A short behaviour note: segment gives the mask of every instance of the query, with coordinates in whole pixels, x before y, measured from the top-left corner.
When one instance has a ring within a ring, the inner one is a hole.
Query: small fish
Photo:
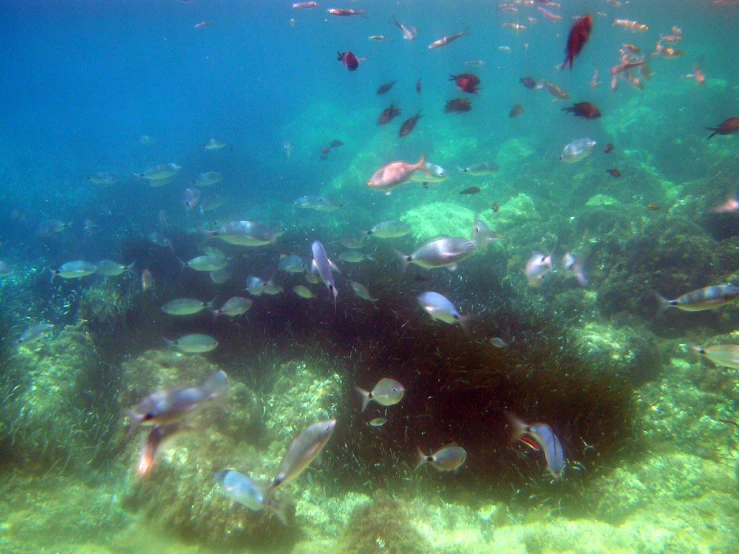
[[[498,213],[498,212],[500,208],[498,203],[497,202],[493,203],[493,204],[491,208],[494,213]]]
[[[592,154],[598,142],[588,138],[580,138],[582,139],[577,139],[565,146],[560,156],[560,160],[568,164],[576,163],[583,160]]]
[[[485,222],[480,219],[478,219],[474,222],[472,238],[476,245],[476,251],[485,252],[489,244],[494,241],[501,240],[501,236],[493,233]],[[496,211],[494,207],[492,211]]]
[[[369,423],[370,426],[375,427],[380,427],[386,424],[388,420],[389,419],[382,417],[379,417],[372,419]]]
[[[234,221],[229,223],[216,230],[210,231],[205,231],[205,234],[213,238],[217,238],[231,244],[239,246],[255,247],[262,246],[274,243],[281,233],[279,230],[271,228],[256,222],[248,221]]]
[[[165,339],[168,345],[184,353],[189,353],[193,354],[200,353],[206,353],[212,351],[218,346],[218,342],[210,336],[203,334],[188,334],[172,341]]]
[[[535,86],[538,90],[540,88],[545,88],[550,94],[550,95],[559,100],[566,100],[570,99],[570,95],[566,91],[550,82],[543,80]]]
[[[716,365],[723,367],[727,367],[735,369],[739,369],[739,345],[729,344],[718,344],[703,348],[695,345],[690,345],[691,350],[698,355],[707,358]]]
[[[46,219],[39,223],[37,230],[37,234],[42,237],[49,237],[56,233],[59,233],[71,227],[71,223],[66,223],[60,220],[56,219]]]
[[[196,29],[200,29],[209,26],[213,24],[213,21],[203,21],[199,23],[198,23],[193,27]]]
[[[509,118],[513,118],[520,117],[524,112],[523,107],[519,104],[515,104],[511,109],[509,113]]]
[[[166,303],[161,308],[164,312],[170,315],[179,316],[193,315],[211,307],[211,304],[197,299],[189,298],[179,298]]]
[[[312,245],[313,258],[311,266],[311,272],[318,274],[318,275],[332,295],[334,300],[335,308],[338,294],[338,290],[333,277],[333,271],[338,271],[338,269],[328,257],[325,249],[321,242],[315,241]]]
[[[456,264],[473,255],[477,246],[474,241],[462,238],[443,238],[434,240],[423,245],[411,255],[406,255],[396,250],[396,254],[400,257],[403,263],[403,270],[404,272],[409,264],[415,264],[427,269],[431,269],[443,267],[447,267],[451,270],[456,269]]]
[[[14,343],[17,346],[30,344],[39,340],[53,331],[55,325],[47,323],[40,323],[27,328]]]
[[[519,79],[520,83],[524,85],[527,88],[532,90],[537,88],[537,83],[532,77],[528,76],[527,77],[523,77]]]
[[[404,40],[414,41],[418,33],[418,29],[412,26],[407,26],[401,23],[394,19],[394,23],[401,31],[403,35]]]
[[[200,172],[192,182],[192,184],[198,187],[209,187],[215,185],[223,180],[223,176],[221,173],[214,171]]]
[[[65,263],[56,270],[51,270],[52,280],[53,283],[54,278],[58,276],[67,279],[73,279],[80,278],[94,274],[97,269],[97,265],[92,263],[81,260],[74,261]]]
[[[173,246],[168,237],[159,232],[154,231],[148,235],[148,240],[152,243],[160,247],[166,247],[171,249],[169,250],[173,250]]]
[[[562,446],[557,436],[555,435],[550,426],[544,423],[538,423],[528,424],[518,418],[510,412],[506,412],[505,414],[512,428],[512,441],[520,440],[530,446],[536,446],[543,451],[547,462],[547,468],[551,475],[556,479],[560,478],[563,474],[565,466],[565,460]],[[529,437],[535,441],[535,445],[525,439]]]
[[[383,111],[378,119],[377,124],[380,125],[384,125],[390,122],[401,113],[400,109],[396,108],[394,104],[390,104],[392,105]]]
[[[141,287],[143,292],[145,293],[154,286],[154,279],[152,274],[149,269],[144,269],[141,276]]]
[[[652,203],[651,203],[647,205],[647,209],[651,211],[658,211],[662,209],[662,208],[660,205]]]
[[[329,147],[333,149],[338,148],[343,146],[344,144],[342,141],[335,139],[329,143]]]
[[[490,162],[478,162],[464,168],[460,168],[460,172],[461,171],[475,177],[489,176],[497,172],[501,168],[497,164]]]
[[[465,189],[458,194],[462,195],[475,195],[481,192],[481,188],[474,186],[473,187],[469,187]]]
[[[582,102],[576,103],[570,107],[562,108],[562,111],[569,113],[573,113],[579,117],[583,117],[587,119],[593,119],[601,117],[601,113],[598,108],[594,105],[588,102]]]
[[[246,289],[251,295],[256,296],[260,296],[264,291],[265,284],[263,280],[257,277],[251,276],[247,279],[246,285]]]
[[[404,396],[405,390],[402,384],[395,380],[390,378],[382,378],[371,391],[367,391],[359,387],[354,388],[362,396],[362,411],[364,411],[370,402],[374,401],[383,406],[391,406],[399,403]]]
[[[94,184],[109,186],[117,183],[119,179],[109,172],[101,171],[102,172],[97,172],[91,175],[87,176],[87,180],[88,180]]]
[[[484,65],[486,63],[482,60],[469,60],[464,62],[464,65],[471,67],[476,67]]]
[[[619,26],[624,28],[632,32],[645,32],[649,30],[649,26],[641,24],[639,22],[626,19],[615,19],[612,26]]]
[[[434,49],[451,44],[451,43],[464,36],[467,32],[460,32],[452,35],[446,36],[440,39],[435,41],[428,46],[428,49]]]
[[[490,343],[497,348],[501,349],[506,348],[510,346],[510,344],[506,342],[502,339],[498,337],[495,337],[490,339]]]
[[[217,150],[223,148],[228,145],[224,142],[216,138],[212,138],[202,145],[203,149],[212,151],[213,150]]]
[[[295,479],[301,474],[322,450],[333,434],[336,424],[336,419],[315,423],[299,434],[291,443],[278,471],[277,475],[269,487],[270,491]]]
[[[410,180],[414,182],[421,182],[426,189],[430,183],[435,185],[440,183],[447,179],[449,175],[444,168],[436,164],[430,162],[426,162],[425,166],[431,175],[422,174],[418,172],[414,172],[411,176]]]
[[[501,27],[519,32],[527,29],[527,27],[523,25],[516,23],[515,23],[506,22],[501,24]]]
[[[739,298],[739,287],[731,285],[716,285],[695,290],[685,294],[673,300],[669,300],[656,293],[656,297],[660,305],[660,312],[668,308],[673,307],[686,311],[701,311],[715,309]]]
[[[278,295],[282,293],[284,289],[280,285],[275,283],[273,279],[269,279],[264,286],[263,293],[267,295],[272,296]]]
[[[186,266],[193,270],[201,272],[210,272],[223,269],[229,263],[225,258],[210,256],[205,255],[193,258],[187,262],[181,262],[183,268]]]
[[[501,45],[503,46],[499,46],[498,49],[499,51],[507,53],[511,53],[512,51],[512,50],[509,46],[505,45]]]
[[[563,274],[567,277],[575,277],[580,285],[584,287],[589,283],[584,271],[584,258],[576,258],[571,252],[566,252],[563,256],[561,262]]]
[[[739,134],[739,117],[733,117],[728,119],[723,122],[717,127],[712,128],[706,127],[707,130],[713,131],[714,132],[707,137],[709,141],[714,135],[722,135]]]
[[[368,40],[373,41],[389,41],[392,40],[382,35],[373,35],[368,37]]]
[[[106,276],[118,276],[124,273],[130,273],[133,269],[135,262],[125,265],[119,263],[112,260],[103,260],[95,264],[97,267],[95,274]]]
[[[541,287],[543,276],[553,270],[552,253],[547,255],[537,252],[533,252],[525,267],[524,271],[529,287]]]
[[[739,211],[739,200],[733,197],[729,197],[726,201],[719,205],[712,207],[710,211],[714,213],[721,214],[733,213]]]
[[[339,255],[339,259],[349,263],[360,263],[366,260],[375,261],[370,254],[366,254],[355,249],[353,250],[349,250],[344,252]]]
[[[395,84],[396,84],[396,80],[393,80],[393,81],[383,84],[377,89],[376,93],[377,95],[381,95],[385,94],[392,89]]]
[[[150,167],[141,174],[134,174],[139,179],[144,179],[149,181],[151,186],[158,187],[168,184],[170,181],[182,168],[178,165],[174,163],[166,163]]]
[[[450,80],[455,82],[456,87],[463,92],[471,94],[478,94],[481,87],[479,87],[481,80],[475,75],[467,73],[463,74],[455,75],[450,75]]]
[[[610,168],[612,169],[607,169],[606,172],[610,174],[612,176],[616,178],[622,177],[621,176],[622,174],[621,173],[618,169],[614,168]]]
[[[302,298],[307,299],[311,299],[315,298],[315,294],[307,287],[304,285],[297,285],[291,288],[296,295]]]
[[[157,454],[161,451],[178,435],[184,432],[195,430],[193,426],[183,421],[177,421],[164,425],[154,425],[147,437],[142,444],[137,469],[137,473],[140,478],[146,476],[152,469]]]
[[[397,220],[388,220],[377,224],[364,234],[368,236],[373,236],[380,239],[398,238],[407,235],[411,230],[410,224]]]
[[[401,125],[399,132],[399,137],[404,137],[410,134],[414,129],[417,123],[423,116],[421,110],[418,113],[407,120]]]
[[[209,273],[209,276],[212,282],[216,284],[222,284],[226,282],[230,278],[231,274],[227,269],[223,269],[221,270],[217,270]]]
[[[288,273],[297,274],[303,274],[306,270],[304,259],[294,254],[289,255],[281,258],[278,264],[278,270]]]
[[[419,96],[422,92],[422,80],[420,77],[417,81],[415,88],[418,95],[419,93]]]
[[[145,146],[151,146],[155,144],[156,144],[156,139],[148,135],[143,135],[139,137],[138,136],[137,142],[142,145]]]
[[[456,445],[452,445],[443,448],[432,454],[428,455],[424,454],[419,447],[417,450],[417,459],[416,470],[425,464],[429,464],[439,472],[456,471],[466,462],[467,453],[465,449]]]
[[[340,239],[340,243],[347,248],[352,249],[361,249],[364,245],[364,240],[369,233],[365,233],[357,237],[343,237]]]
[[[472,107],[469,101],[462,99],[453,99],[446,102],[444,110],[445,113],[465,113],[471,111]]]
[[[332,8],[327,10],[328,14],[340,17],[361,16],[365,17],[365,10],[341,9]]]
[[[356,295],[360,298],[368,301],[373,303],[379,300],[378,298],[373,298],[370,293],[368,289],[363,285],[355,281],[351,281],[351,286]]]
[[[5,277],[9,276],[12,272],[13,271],[11,266],[5,262],[4,261],[0,261],[0,277]]]
[[[212,311],[214,321],[220,314],[228,317],[237,317],[247,312],[253,304],[252,300],[244,297],[236,297],[232,297],[223,304],[220,309]]]
[[[352,52],[348,52],[342,53],[337,50],[337,59],[350,71],[355,71],[359,66],[359,62],[356,56]]]
[[[433,292],[425,292],[417,297],[419,303],[424,310],[430,315],[432,319],[441,321],[452,325],[459,323],[464,331],[468,331],[467,324],[467,317],[461,315],[451,301],[439,293]]]
[[[318,2],[312,1],[304,1],[306,2],[302,2],[294,3],[292,4],[293,9],[312,9],[318,7]]]
[[[133,430],[140,425],[165,425],[179,421],[201,409],[210,402],[224,400],[227,387],[227,376],[225,372],[219,370],[208,377],[203,386],[155,391],[146,396],[136,407],[128,411],[129,416]]]
[[[606,154],[612,153],[615,147],[612,143],[608,143],[604,148],[603,152]]]
[[[289,505],[283,505],[273,497],[270,483],[256,481],[234,470],[227,469],[218,472],[213,476],[232,501],[242,505],[253,511],[259,512],[267,508],[273,512],[283,524],[287,526],[287,509]]]

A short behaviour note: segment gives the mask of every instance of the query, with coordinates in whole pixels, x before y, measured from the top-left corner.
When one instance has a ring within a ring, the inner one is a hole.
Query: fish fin
[[[658,311],[656,315],[659,316],[666,310],[672,307],[671,301],[655,291],[654,295],[658,303]]]
[[[505,410],[504,414],[512,429],[510,444],[520,439],[525,431],[526,423],[520,419],[511,412]]]
[[[334,262],[329,259],[329,263],[331,270],[339,274],[341,274],[341,273],[340,269],[336,266]]]
[[[186,263],[182,261],[178,256],[177,259],[180,265],[181,272],[184,272],[185,266],[186,268]]]
[[[212,322],[214,322],[221,313],[221,311],[219,310],[211,310],[211,311],[213,315]]]
[[[471,319],[470,316],[463,316],[461,314],[457,320],[460,324],[461,327],[464,332],[468,334],[470,331],[470,323]]]
[[[398,250],[397,249],[393,249],[396,254],[400,259],[403,264],[401,273],[404,274],[406,271],[411,261],[410,259],[411,257],[404,254]]]
[[[356,385],[355,389],[362,397],[362,413],[366,408],[367,406],[371,401],[370,395],[371,393],[357,386]]]
[[[53,285],[54,280],[57,275],[58,274],[56,270],[50,269],[49,270],[49,271],[51,275],[51,281],[50,281]]]
[[[425,165],[426,161],[425,153],[422,153],[416,165],[416,169],[421,171],[428,175],[428,176],[433,178],[434,177],[432,173],[428,170]]]
[[[710,128],[706,127],[706,131],[707,130],[715,131],[707,137],[707,140],[709,140],[718,133],[718,129],[716,128]]]
[[[421,447],[417,447],[416,458],[416,465],[413,471],[417,471],[420,467],[426,463],[427,463],[427,460],[428,456],[426,456],[420,448]]]

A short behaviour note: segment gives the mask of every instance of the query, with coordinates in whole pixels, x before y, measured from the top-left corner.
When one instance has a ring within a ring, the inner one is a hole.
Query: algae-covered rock
[[[453,203],[433,202],[405,212],[400,219],[411,226],[411,233],[417,242],[424,242],[441,236],[454,237],[471,237],[475,218],[475,213],[471,210]]]

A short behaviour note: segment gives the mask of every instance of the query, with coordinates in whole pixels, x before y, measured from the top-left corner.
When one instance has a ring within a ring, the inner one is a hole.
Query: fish
[[[368,289],[363,285],[355,281],[351,281],[350,284],[357,297],[362,299],[373,303],[379,300],[378,298],[373,298]]]
[[[714,132],[707,137],[707,141],[717,134],[722,135],[739,134],[739,117],[731,117],[720,124],[719,126],[711,128],[712,127],[706,127],[707,130],[713,131]]]
[[[570,99],[570,95],[565,91],[559,87],[548,81],[542,80],[538,85],[537,83],[536,88],[544,88],[555,98],[561,100],[566,100]]]
[[[318,2],[312,1],[305,1],[307,2],[303,2],[293,3],[292,6],[293,9],[312,9],[318,7]]]
[[[184,353],[206,353],[212,351],[218,346],[218,342],[208,335],[195,333],[197,334],[189,334],[174,340],[165,339],[168,345]]]
[[[717,6],[734,5],[739,4],[739,0],[715,0],[712,2],[712,6]]]
[[[505,415],[512,428],[512,442],[519,440],[530,446],[538,446],[544,453],[547,464],[547,469],[554,479],[558,479],[562,477],[565,467],[565,460],[562,446],[558,438],[549,425],[544,423],[537,423],[529,424],[518,418],[513,414],[505,411]],[[529,441],[525,440],[528,436],[537,444],[533,445]]]
[[[30,344],[41,339],[52,332],[55,326],[54,324],[46,323],[41,323],[29,327],[23,331],[19,338],[13,342],[17,346]]]
[[[481,82],[477,76],[467,73],[456,75],[451,75],[449,80],[454,81],[457,88],[463,92],[473,94],[479,94],[480,87],[478,86]]]
[[[383,35],[372,35],[368,37],[368,40],[373,41],[388,41],[392,40],[388,38]]]
[[[377,170],[370,179],[367,184],[368,188],[388,194],[396,187],[409,181],[412,174],[416,171],[420,171],[432,177],[433,176],[426,167],[425,154],[422,154],[420,158],[416,164],[399,161],[389,163]]]
[[[739,298],[739,287],[727,284],[710,286],[695,290],[682,295],[676,299],[672,300],[665,298],[659,294],[655,294],[660,307],[660,313],[666,309],[673,307],[686,311],[700,311],[716,309]]]
[[[333,271],[340,272],[335,265],[328,257],[325,249],[322,243],[318,241],[313,241],[312,246],[313,259],[311,266],[311,272],[318,275],[334,298],[335,309],[338,295],[338,290],[335,283],[333,275]]]
[[[264,284],[263,293],[270,296],[274,296],[282,293],[284,289],[271,278]]]
[[[714,213],[721,214],[733,213],[739,211],[739,200],[733,197],[729,197],[726,201],[719,205],[713,207],[709,210]]]
[[[208,187],[217,184],[223,180],[223,176],[221,173],[214,171],[200,172],[192,182],[192,184],[198,187]]]
[[[251,276],[247,278],[246,289],[251,295],[255,296],[259,296],[264,293],[264,288],[265,284],[263,280],[257,277]]]
[[[515,118],[521,116],[524,112],[523,107],[519,104],[515,104],[511,109],[509,113],[509,118]]]
[[[226,204],[226,199],[221,196],[217,194],[209,194],[203,198],[200,202],[200,212],[202,216],[207,212],[213,211],[221,207]]]
[[[407,26],[397,21],[398,20],[394,18],[393,23],[401,30],[404,40],[414,41],[418,33],[418,29],[412,26]]]
[[[209,26],[213,24],[213,21],[203,21],[199,23],[198,22],[195,26],[194,24],[194,29],[200,29]]]
[[[461,315],[451,301],[439,293],[429,291],[423,293],[417,297],[417,299],[422,308],[430,315],[432,319],[441,321],[453,325],[458,323],[466,333],[468,331],[467,322],[468,318]]]
[[[230,278],[231,274],[228,270],[224,269],[220,269],[222,270],[217,270],[209,273],[209,276],[212,282],[216,284],[222,284],[226,282]]]
[[[143,269],[141,277],[141,287],[143,292],[145,293],[154,286],[154,279],[152,274],[149,269]]]
[[[226,393],[228,378],[225,372],[219,370],[210,375],[203,385],[198,387],[179,388],[159,390],[149,394],[135,407],[129,410],[128,414],[132,427],[131,432],[141,425],[167,425],[178,421],[197,412],[211,402],[224,402]]]
[[[399,132],[399,137],[404,137],[410,134],[414,129],[419,119],[423,117],[421,110],[418,113],[405,121],[401,126]]]
[[[485,222],[478,218],[473,225],[472,239],[475,243],[476,247],[476,251],[484,252],[487,248],[490,242],[501,240],[500,235],[494,235]],[[496,212],[495,207],[493,207],[493,211]]]
[[[380,427],[386,424],[388,420],[387,418],[382,417],[379,417],[372,419],[369,423],[370,426],[375,427]]]
[[[139,137],[138,136],[137,142],[142,145],[145,146],[151,146],[155,144],[156,144],[156,139],[148,135],[143,135]]]
[[[718,366],[739,369],[739,345],[729,344],[718,344],[710,346],[704,348],[691,344],[690,347],[693,352],[698,355],[706,358]]]
[[[173,252],[173,246],[168,237],[159,232],[150,232],[147,237],[150,242],[160,247],[169,247]]]
[[[153,426],[147,437],[142,443],[137,470],[137,474],[139,478],[146,476],[152,469],[157,454],[165,448],[167,444],[172,442],[175,437],[185,432],[194,430],[194,427],[189,423],[181,421],[176,421],[168,424]]]
[[[304,285],[297,285],[291,288],[297,296],[306,299],[311,299],[315,298],[315,294],[307,287]]]
[[[377,224],[364,234],[367,236],[373,236],[380,239],[397,238],[407,235],[411,230],[410,224],[397,220],[388,220]]]
[[[425,166],[431,175],[432,176],[415,172],[411,176],[410,180],[414,182],[421,182],[425,188],[428,188],[429,184],[439,184],[448,178],[448,174],[444,168],[436,164],[426,161]]]
[[[333,149],[338,148],[343,146],[344,144],[342,141],[335,139],[329,143],[329,147]]]
[[[342,53],[337,50],[338,60],[350,71],[355,71],[359,66],[359,62],[356,56],[352,52],[348,52]]]
[[[537,10],[547,19],[551,21],[558,22],[562,21],[563,17],[553,13],[540,6],[537,6]]]
[[[465,65],[469,67],[477,67],[485,65],[485,61],[483,60],[469,60],[464,62],[464,66]]]
[[[150,185],[156,187],[168,184],[171,180],[182,168],[178,165],[174,163],[166,163],[150,167],[140,174],[133,174],[139,179],[148,180]]]
[[[537,83],[532,77],[528,76],[527,77],[523,77],[519,79],[520,83],[527,88],[532,90],[538,88]]]
[[[469,187],[465,189],[458,194],[462,195],[475,195],[480,193],[481,191],[482,190],[478,187],[474,186],[473,187]]]
[[[320,283],[321,282],[319,277],[311,272],[307,272],[305,275],[305,280],[310,284],[315,285]]]
[[[383,84],[377,89],[376,93],[377,95],[381,95],[385,94],[392,89],[395,84],[396,84],[396,80],[393,80],[393,81]]]
[[[612,26],[619,26],[632,32],[644,32],[649,31],[649,27],[638,22],[626,19],[615,19]]]
[[[460,172],[461,171],[475,177],[479,177],[491,175],[498,171],[501,167],[496,164],[491,162],[479,162],[470,165],[464,168],[460,168]]]
[[[584,272],[584,258],[576,258],[571,252],[566,252],[563,256],[561,261],[562,271],[566,277],[572,277],[576,278],[579,284],[584,287],[588,284],[588,279]]]
[[[622,177],[621,176],[622,174],[621,173],[618,169],[614,168],[609,168],[611,169],[606,169],[606,172],[610,174],[612,176],[616,178]]]
[[[371,391],[367,391],[357,386],[355,388],[362,398],[362,412],[366,409],[369,404],[373,401],[383,406],[391,406],[397,404],[403,399],[405,391],[403,385],[394,379],[388,378],[381,378]]]
[[[45,219],[39,223],[37,230],[37,234],[42,237],[48,237],[56,233],[59,233],[71,227],[71,223],[66,223],[60,220],[56,219]]]
[[[608,143],[604,148],[603,152],[606,154],[612,153],[615,147],[612,143]]]
[[[266,508],[273,512],[283,524],[287,526],[288,511],[289,505],[278,502],[272,494],[270,482],[262,482],[254,480],[234,470],[227,469],[214,473],[214,478],[232,501],[242,505],[251,510],[257,512],[262,511]]]
[[[209,151],[216,150],[223,148],[228,145],[224,142],[216,138],[212,138],[202,145],[202,148]]]
[[[310,426],[302,432],[292,441],[277,473],[269,488],[271,492],[281,485],[286,484],[298,477],[318,455],[330,439],[336,426],[336,419],[321,421]]]
[[[594,105],[588,102],[579,102],[581,103],[576,103],[569,107],[562,108],[562,112],[563,111],[567,113],[574,113],[576,117],[583,117],[587,119],[593,119],[601,117],[601,113],[598,108]]]
[[[418,95],[419,93],[419,96],[422,92],[422,78],[419,78],[417,81],[415,88]]]
[[[548,256],[539,252],[534,251],[528,261],[524,269],[524,273],[527,279],[528,285],[531,287],[541,287],[543,276],[553,270],[552,252]]]
[[[361,249],[364,245],[364,240],[368,234],[365,233],[358,237],[344,237],[340,239],[340,243],[347,248],[352,249]]]
[[[401,113],[400,109],[396,108],[394,104],[390,104],[392,105],[383,111],[378,119],[377,124],[380,125],[384,125],[390,122]]]
[[[469,101],[462,99],[453,99],[447,101],[445,105],[444,112],[447,113],[463,113],[471,111],[472,107]]]
[[[50,270],[52,275],[51,280],[58,276],[67,279],[71,279],[80,278],[94,274],[97,269],[97,265],[92,263],[81,260],[63,263],[57,270]]]
[[[565,146],[560,157],[561,161],[572,164],[581,161],[591,155],[595,148],[597,142],[588,138],[580,138],[582,139],[577,139]]]
[[[161,310],[169,315],[180,316],[193,315],[212,307],[211,303],[208,303],[197,299],[189,298],[179,298],[168,302],[161,306]]]
[[[498,47],[498,49],[499,51],[507,53],[511,53],[512,51],[512,50],[509,46],[505,45],[502,45]]]
[[[212,238],[217,238],[227,243],[239,246],[257,247],[274,243],[277,239],[280,233],[277,229],[270,228],[257,222],[245,221],[233,221],[216,230],[211,230],[205,231],[206,235]]]
[[[112,260],[102,260],[96,264],[96,274],[106,276],[118,276],[124,273],[131,273],[136,262],[126,265],[121,264]]]
[[[335,8],[326,10],[328,14],[340,17],[361,16],[366,17],[364,9],[359,10]]]
[[[501,24],[502,29],[503,28],[510,29],[518,32],[526,30],[527,28],[526,26],[516,23],[515,23],[506,22]]]
[[[622,46],[623,49],[633,54],[637,54],[641,53],[641,48],[632,44],[623,43]]]
[[[278,264],[278,270],[289,273],[296,274],[300,274],[305,272],[306,268],[304,260],[300,257],[294,254],[282,257],[281,258]]]
[[[498,213],[498,212],[500,208],[499,204],[496,202],[494,202],[491,208],[494,213]]]
[[[251,307],[253,303],[252,300],[244,297],[237,296],[229,299],[222,305],[220,309],[214,310],[212,312],[214,321],[220,314],[228,317],[237,317],[246,313]]]
[[[371,255],[363,253],[358,250],[354,249],[355,250],[349,250],[344,252],[339,255],[339,259],[349,263],[360,263],[366,260],[376,261],[371,256]]]
[[[294,204],[297,207],[303,209],[312,209],[317,211],[330,212],[339,210],[346,206],[346,204],[338,204],[322,196],[304,196],[297,199]]]
[[[464,36],[467,32],[460,32],[452,35],[446,36],[439,39],[428,45],[427,49],[434,49],[451,44],[451,43]]]
[[[502,339],[498,337],[495,337],[490,339],[490,343],[497,348],[501,349],[506,348],[510,346],[509,343],[507,343]]]
[[[183,205],[187,211],[191,210],[197,206],[202,196],[202,192],[195,187],[187,187],[183,193],[182,201]]]
[[[663,46],[661,43],[657,43],[655,52],[651,53],[651,56],[666,59],[675,59],[684,56],[684,51],[681,50]]]
[[[457,445],[451,445],[441,449],[434,453],[428,455],[424,454],[420,448],[417,449],[417,463],[415,469],[417,470],[425,464],[429,464],[439,472],[458,471],[465,462],[467,457],[467,453],[465,449]]]
[[[403,263],[403,270],[404,272],[409,264],[415,264],[426,269],[431,269],[443,267],[447,267],[451,270],[456,269],[457,264],[475,253],[476,245],[474,241],[462,238],[441,238],[426,243],[410,255],[406,255],[396,250],[396,254],[400,257]]]
[[[183,268],[188,267],[193,270],[203,272],[210,272],[223,269],[228,264],[227,260],[221,257],[209,256],[205,255],[193,258],[187,262],[181,262]]]
[[[93,183],[93,184],[109,186],[118,183],[118,178],[109,172],[101,171],[102,172],[97,172],[91,175],[87,176],[87,180]]]
[[[658,211],[662,209],[662,208],[660,205],[652,203],[651,203],[646,206],[648,210],[653,211]]]

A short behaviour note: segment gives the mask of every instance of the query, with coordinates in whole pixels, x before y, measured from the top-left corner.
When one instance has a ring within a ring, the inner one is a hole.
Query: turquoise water
[[[718,366],[690,348],[735,343],[739,311],[733,303],[705,311],[660,310],[655,293],[671,299],[704,287],[737,282],[737,213],[714,210],[736,193],[737,136],[706,131],[739,114],[739,5],[711,5],[711,1],[514,3],[507,12],[491,2],[353,2],[294,10],[289,2],[169,2],[6,2],[0,8],[2,95],[0,109],[0,302],[0,552],[603,552],[735,552],[737,548],[736,368]],[[150,428],[132,429],[129,411],[151,392],[200,385],[218,369],[228,373],[229,397],[182,419],[190,428],[155,456],[150,472],[138,476],[140,450]],[[233,506],[212,475],[229,467],[265,483],[272,482],[292,440],[309,425],[336,418],[336,432],[300,477],[276,491],[290,513],[286,527],[269,511]],[[471,238],[479,220],[494,234],[455,268],[426,269],[397,258],[441,237]],[[365,186],[376,171],[392,161],[416,162],[421,156],[444,169],[443,183],[403,183],[388,196]],[[568,462],[555,480],[543,453],[514,438],[506,412],[550,426]],[[320,241],[338,267],[336,303],[324,284],[279,269],[280,258],[295,253],[310,267],[313,241]],[[459,470],[441,474],[428,465],[416,470],[417,450],[430,453],[455,442],[468,456]],[[591,14],[593,31],[571,70],[560,70],[573,17]],[[232,221],[257,221],[269,235],[262,246],[240,246],[218,239]],[[428,317],[416,299],[424,291],[440,292],[454,304],[465,326]],[[406,391],[397,403],[371,403],[364,412],[355,387],[370,390],[382,378],[395,378]],[[63,263],[108,259],[120,264],[119,275],[64,276]],[[624,42],[642,49],[629,58],[646,64],[631,71],[643,89],[610,77]],[[190,354],[166,344],[191,333],[206,334],[219,344],[213,351]],[[221,249],[224,275],[182,267],[208,247]],[[571,164],[559,160],[565,146],[581,137],[597,141],[591,155]],[[204,310],[188,316],[167,315],[160,306],[176,298],[198,298]],[[367,231],[386,220],[402,220],[411,232],[396,238],[367,237]],[[233,317],[209,313],[236,295],[252,301],[247,313]],[[369,260],[344,262],[342,239],[362,237]],[[553,269],[526,279],[531,253],[552,254]],[[459,91],[449,76],[470,72],[482,81],[478,95]],[[244,291],[250,275],[283,288],[275,296]],[[562,111],[577,102],[592,102],[603,116],[588,120]],[[321,195],[333,210],[301,209],[296,200]],[[27,329],[46,323],[55,327],[37,340],[17,341]],[[173,177],[153,180],[147,170],[160,164],[177,164]],[[651,55],[663,34],[677,37],[661,46],[681,51],[668,58]],[[349,72],[336,55],[348,51],[359,57],[359,69]],[[444,113],[452,99],[469,100],[469,113]],[[436,39],[464,31],[464,36],[441,48],[427,48]],[[376,121],[393,104],[402,114],[385,126]],[[401,123],[422,112],[411,134],[399,138]],[[483,161],[496,170],[476,176],[462,170]],[[327,14],[329,7],[367,11],[349,18]],[[585,276],[578,280],[562,258],[570,252]],[[395,21],[418,29],[416,40],[405,40]],[[569,100],[554,99],[543,80],[568,92]],[[351,281],[366,285],[373,302],[353,293]],[[649,28],[634,33],[614,20],[634,21]],[[203,186],[203,172],[219,172],[223,180]],[[531,77],[540,87],[524,88],[522,77]],[[563,18],[552,22],[537,6]]]

